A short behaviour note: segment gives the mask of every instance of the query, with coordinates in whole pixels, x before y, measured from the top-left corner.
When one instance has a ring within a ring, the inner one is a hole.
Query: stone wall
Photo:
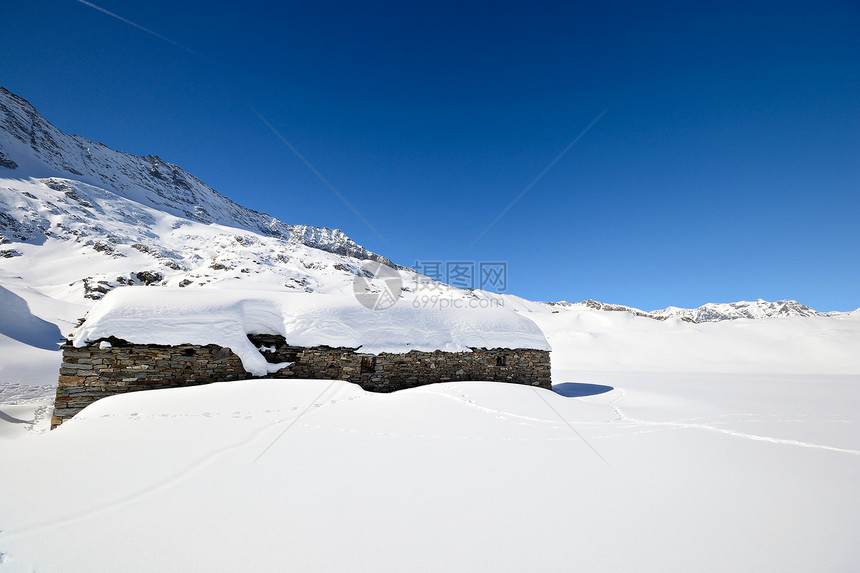
[[[471,352],[431,352],[411,351],[406,354],[383,353],[378,355],[363,354],[352,348],[315,347],[306,348],[287,345],[282,335],[249,335],[249,339],[259,348],[270,363],[290,362],[294,364],[268,376],[283,378],[338,379],[356,383],[367,391],[388,392],[428,384],[448,381],[479,380],[506,382],[551,388],[550,352],[530,349],[475,349]],[[212,382],[247,379],[253,376],[244,370],[240,360],[231,350],[214,345],[203,346],[193,345],[169,346],[132,344],[116,339],[108,339],[109,347],[98,342],[77,349],[68,343],[62,347],[63,355],[52,423],[52,429],[100,398],[126,392],[207,384]]]
[[[173,346],[147,345],[132,345],[112,338],[110,348],[101,348],[98,343],[77,349],[67,342],[62,348],[63,360],[61,365],[51,427],[55,427],[98,399],[111,395],[135,391],[198,385],[219,381],[246,379],[251,377],[244,369],[240,360],[232,351],[216,345],[202,346],[191,345]]]

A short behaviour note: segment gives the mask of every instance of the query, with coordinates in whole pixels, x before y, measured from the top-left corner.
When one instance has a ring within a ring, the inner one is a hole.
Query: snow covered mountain
[[[46,179],[43,183],[72,202],[71,210],[48,200],[45,205],[55,213],[65,211],[73,218],[82,212],[89,216],[93,207],[86,197],[95,190],[104,191],[121,198],[182,218],[202,223],[211,223],[247,230],[265,237],[275,237],[333,253],[391,264],[388,260],[365,249],[350,239],[340,230],[287,224],[271,216],[248,209],[233,202],[184,170],[153,155],[141,157],[117,151],[79,136],[66,134],[45,120],[32,105],[4,88],[0,88],[0,166],[12,172],[2,174],[10,178],[55,176],[59,179]],[[55,232],[37,204],[18,201],[11,214],[8,201],[3,204],[4,215],[0,217],[0,236],[3,240],[40,241],[47,231]],[[132,218],[125,217],[128,223],[139,223]]]
[[[783,300],[772,302],[758,299],[754,301],[742,301],[730,303],[708,303],[695,309],[688,309],[671,306],[660,310],[646,311],[622,305],[607,304],[592,300],[575,303],[565,301],[542,303],[554,308],[577,309],[589,309],[605,311],[619,311],[638,316],[661,320],[676,318],[689,322],[698,323],[742,319],[764,319],[786,317],[827,317],[848,314],[839,312],[820,312],[794,300]]]

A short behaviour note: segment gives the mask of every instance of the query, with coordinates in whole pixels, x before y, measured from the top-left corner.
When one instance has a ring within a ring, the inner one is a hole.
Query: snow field
[[[371,394],[341,381],[255,380],[116,396],[97,402],[72,421],[44,437],[0,442],[10,469],[3,472],[0,504],[4,533],[0,535],[8,571],[185,570],[403,571],[546,570],[848,571],[859,563],[853,544],[860,501],[853,486],[860,477],[860,440],[856,433],[858,393],[852,377],[747,378],[740,376],[687,380],[686,375],[628,375],[623,386],[604,392],[583,382],[566,382],[570,397],[520,386],[481,382],[439,384],[386,395]],[[794,398],[808,393],[811,386],[840,395],[841,408],[824,399],[800,411]],[[740,388],[756,386],[752,397]],[[838,443],[843,451],[820,447]]]

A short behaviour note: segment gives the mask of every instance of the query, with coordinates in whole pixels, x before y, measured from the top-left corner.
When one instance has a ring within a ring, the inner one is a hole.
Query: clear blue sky
[[[410,267],[415,261],[507,261],[510,292],[536,300],[599,300],[649,309],[759,298],[793,298],[822,310],[850,310],[860,305],[860,3],[846,2],[589,2],[291,2],[149,1],[4,0],[0,6],[0,84],[28,100],[57,127],[135,154],[154,154],[183,167],[235,201],[289,222],[340,228],[365,247]],[[269,129],[253,110],[266,119],[373,225],[379,236],[355,214]],[[601,119],[475,243],[475,239],[604,110]]]

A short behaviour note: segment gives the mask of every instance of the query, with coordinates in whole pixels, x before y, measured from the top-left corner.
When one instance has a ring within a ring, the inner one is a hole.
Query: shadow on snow
[[[583,383],[566,382],[553,385],[553,391],[560,395],[567,397],[580,397],[596,395],[608,392],[615,389],[611,386]]]
[[[0,409],[0,420],[5,422],[17,424],[24,423],[31,423],[26,420],[19,419],[7,414]]]
[[[3,287],[0,287],[0,333],[25,344],[42,349],[57,351],[63,340],[59,327],[32,314],[26,301],[21,297]]]

